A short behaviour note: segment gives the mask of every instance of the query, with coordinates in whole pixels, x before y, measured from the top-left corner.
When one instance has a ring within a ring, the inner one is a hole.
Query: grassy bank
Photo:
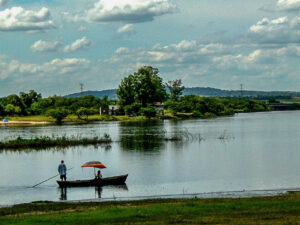
[[[37,137],[29,139],[24,139],[20,137],[16,139],[2,142],[0,142],[0,150],[7,149],[14,149],[18,150],[27,149],[46,149],[52,147],[61,147],[61,148],[65,147],[83,145],[90,145],[107,144],[111,143],[111,139],[109,135],[105,135],[101,138],[97,137],[90,138],[70,137],[64,137],[66,136],[53,138],[49,137]]]
[[[84,203],[38,203],[19,205],[9,208],[4,208],[0,209],[0,224],[93,224],[273,224],[300,224],[300,193],[295,193],[288,195],[273,197],[238,199],[192,199],[186,200],[182,199],[166,200],[147,200],[131,202]]]
[[[83,120],[79,119],[76,115],[69,115],[62,121],[65,122],[84,123],[88,122],[105,121],[145,121],[147,117],[141,116],[132,117],[128,116],[113,116],[107,115],[93,115],[89,116],[87,120]],[[24,122],[45,122],[54,123],[56,119],[42,115],[37,115],[35,116],[22,116],[6,117],[9,121]]]

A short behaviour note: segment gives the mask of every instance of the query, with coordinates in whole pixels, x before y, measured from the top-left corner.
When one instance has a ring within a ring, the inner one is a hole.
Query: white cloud
[[[38,75],[43,76],[49,76],[60,75],[71,74],[80,72],[84,71],[88,69],[91,62],[89,60],[82,58],[67,58],[61,59],[57,58],[43,64],[33,64],[23,63],[16,60],[0,59],[0,79],[4,80],[4,79],[17,76],[22,76],[30,74],[38,76]]]
[[[90,63],[90,61],[86,59],[80,58],[68,58],[62,59],[56,58],[51,61],[46,63],[41,66],[41,70],[45,73],[52,74],[56,73],[61,74],[69,74],[87,69]]]
[[[282,10],[300,10],[300,0],[278,0],[277,5],[278,8]]]
[[[0,31],[43,31],[48,30],[55,27],[55,26],[52,20],[50,20],[50,13],[49,9],[43,7],[38,11],[36,11],[26,10],[21,7],[14,7],[10,9],[5,9],[4,11],[0,11]]]
[[[132,24],[125,24],[125,25],[118,28],[117,33],[121,35],[131,35],[136,33],[136,32]]]
[[[61,45],[61,42],[57,41],[47,41],[40,40],[36,41],[31,47],[31,50],[37,52],[42,52],[53,51],[57,51]]]
[[[198,43],[198,42],[193,40],[191,41],[184,40],[178,43],[164,46],[160,44],[154,45],[151,49],[147,50],[143,48],[130,49],[122,47],[117,49],[114,54],[110,60],[113,62],[124,62],[133,59],[138,63],[142,63],[146,64],[157,63],[178,64],[187,64],[202,63],[206,61],[210,56],[215,55],[221,55],[230,52],[230,47],[219,43],[205,44]]]
[[[8,0],[0,0],[0,6],[2,6],[8,3],[10,1]]]
[[[94,8],[90,9],[87,13],[88,20],[96,22],[114,22],[135,23],[139,23],[148,21],[152,21],[156,16],[160,16],[165,14],[169,14],[174,12],[177,7],[168,0],[99,0],[94,6]]]
[[[276,19],[272,20],[265,18],[258,22],[254,25],[249,28],[249,36],[257,42],[260,43],[290,43],[299,42],[300,40],[300,29],[299,31],[300,23],[300,17],[295,17],[291,19],[287,17],[281,17]]]
[[[91,41],[89,40],[85,37],[82,38],[77,40],[72,43],[73,44],[68,45],[64,48],[64,52],[68,53],[73,52],[80,50],[83,50],[89,48],[91,44]]]

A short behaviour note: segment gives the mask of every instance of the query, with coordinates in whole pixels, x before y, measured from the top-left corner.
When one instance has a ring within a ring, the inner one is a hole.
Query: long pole
[[[58,174],[56,175],[51,177],[35,185],[29,188],[34,188],[39,185],[46,182],[47,181],[48,181],[60,175]],[[68,171],[73,169],[73,168],[73,167],[67,170]]]

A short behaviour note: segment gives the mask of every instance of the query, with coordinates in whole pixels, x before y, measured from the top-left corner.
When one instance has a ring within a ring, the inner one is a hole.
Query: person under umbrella
[[[93,167],[95,171],[95,167],[96,168],[102,169],[106,168],[106,166],[100,162],[98,161],[91,161],[89,162],[88,162],[84,164],[81,166],[82,168],[89,167]],[[96,174],[94,170],[95,175],[95,179],[101,179],[102,177],[101,171],[99,170],[98,169],[97,174]]]

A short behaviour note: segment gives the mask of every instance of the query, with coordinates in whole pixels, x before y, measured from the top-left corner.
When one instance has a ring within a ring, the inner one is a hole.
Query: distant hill
[[[75,93],[64,96],[65,97],[80,97],[90,95],[100,98],[103,98],[104,96],[108,96],[109,99],[117,99],[116,90],[117,89],[108,89],[110,90],[94,91],[85,91],[81,93]]]
[[[239,90],[223,90],[214,88],[206,87],[194,87],[192,88],[185,88],[183,92],[184,95],[194,95],[212,97],[237,97],[241,96],[241,91]],[[293,96],[300,97],[300,92],[277,91],[256,91],[244,90],[242,94],[243,94],[243,97],[257,97],[262,96],[266,97],[279,96]],[[108,89],[110,90],[94,91],[87,91],[80,93],[75,93],[68,95],[64,96],[67,97],[79,97],[88,95],[92,95],[97,97],[102,98],[107,95],[109,99],[117,99],[116,90],[117,89]]]

